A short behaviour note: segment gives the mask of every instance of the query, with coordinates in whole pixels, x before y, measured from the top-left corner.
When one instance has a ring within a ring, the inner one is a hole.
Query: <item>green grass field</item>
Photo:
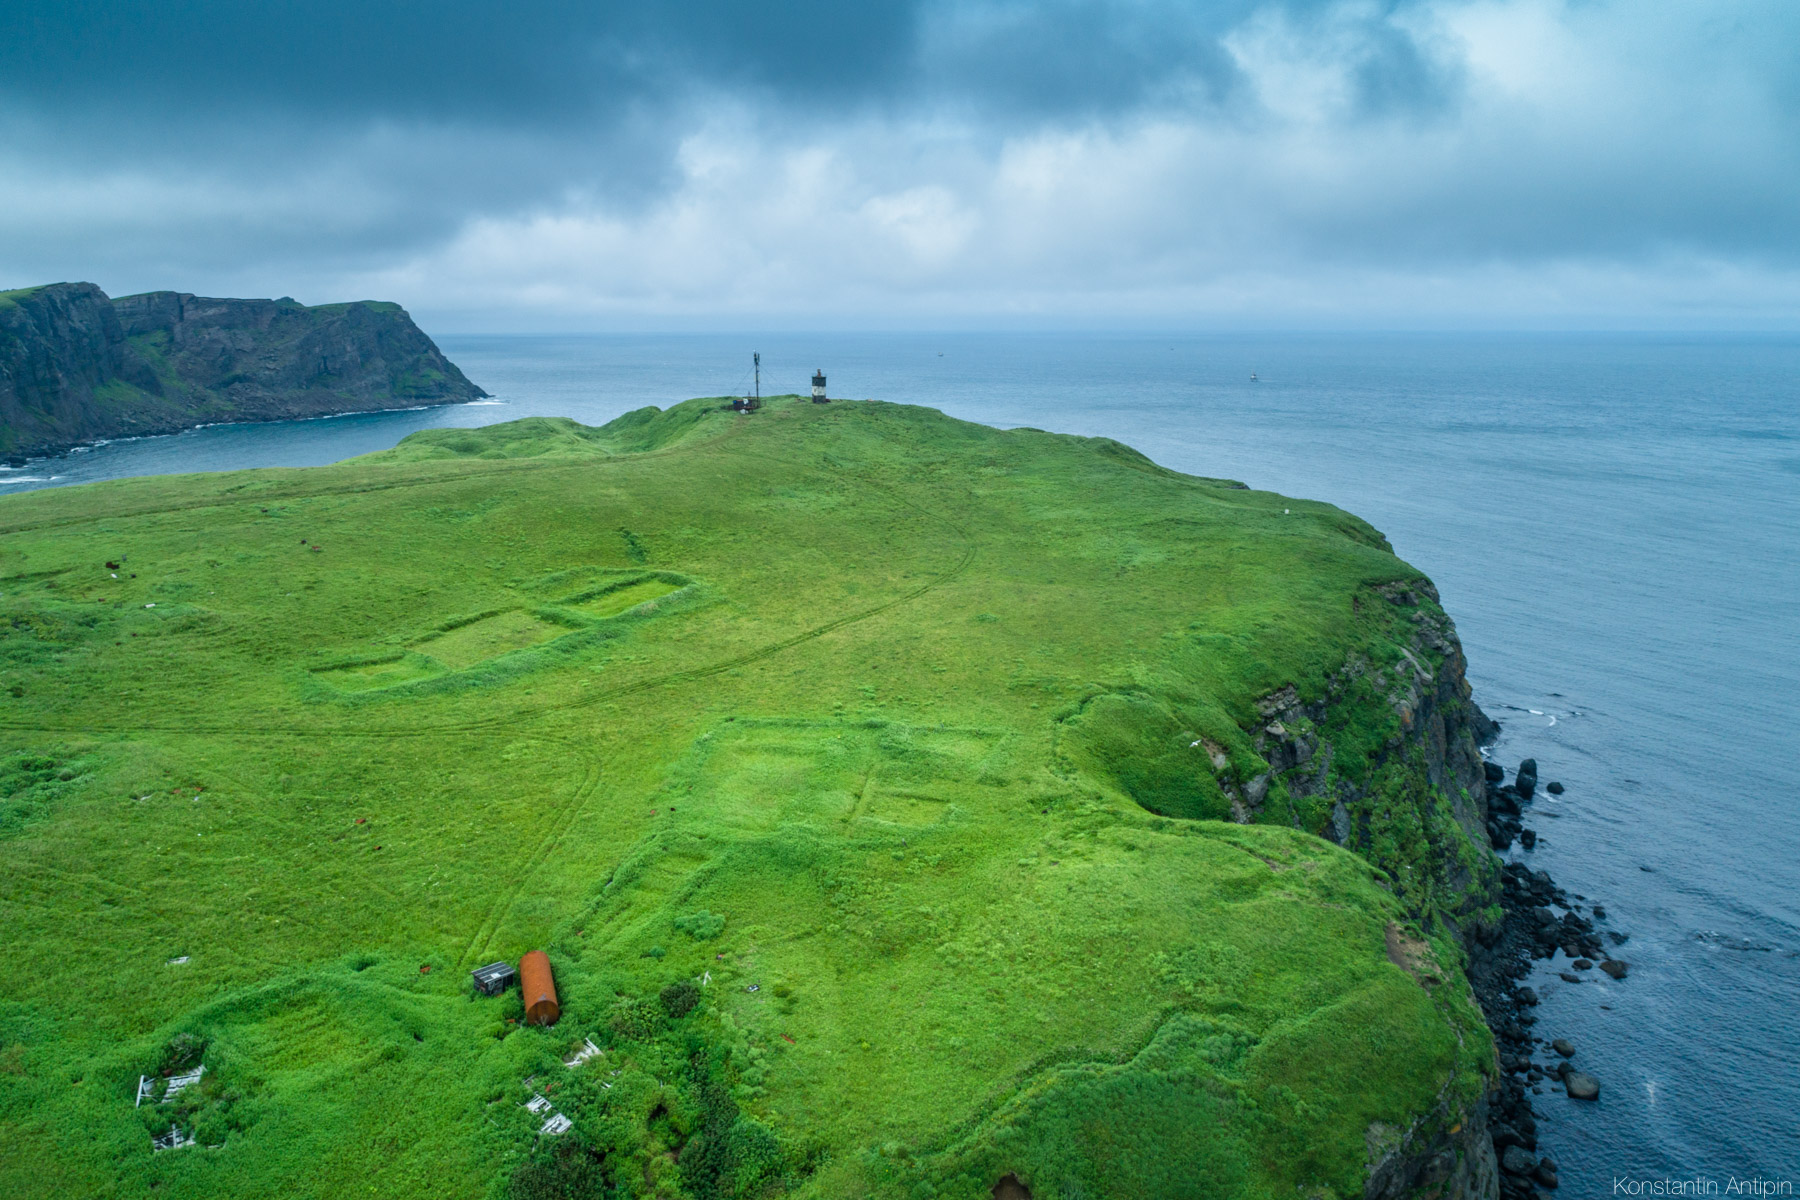
[[[631,414],[599,431],[552,419],[416,434],[394,450],[326,468],[135,479],[0,500],[0,1141],[5,1196],[979,1197],[1012,1171],[1039,1197],[1360,1197],[1372,1154],[1408,1127],[1459,1122],[1493,1056],[1449,939],[1374,866],[1314,836],[1325,814],[1294,810],[1282,825],[1231,825],[1222,789],[1264,767],[1249,739],[1257,699],[1286,684],[1314,696],[1351,656],[1398,662],[1409,625],[1373,588],[1416,576],[1367,525],[1334,508],[1168,472],[1115,442],[966,425],[924,408],[779,399],[749,418],[704,401]],[[551,955],[565,1015],[552,1029],[523,1028],[519,995],[475,997],[467,971],[535,948]],[[1388,961],[1390,924],[1425,940],[1419,978]],[[1380,745],[1395,717],[1374,701],[1353,716]],[[200,1063],[206,1074],[168,1104],[160,1081]],[[573,1126],[542,1136],[538,1094]],[[172,1128],[194,1145],[152,1151]],[[604,1053],[565,1068],[587,1038]]]

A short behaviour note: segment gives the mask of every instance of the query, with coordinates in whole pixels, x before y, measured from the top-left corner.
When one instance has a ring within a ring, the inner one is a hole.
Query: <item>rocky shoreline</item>
[[[1628,934],[1598,927],[1606,918],[1604,907],[1563,891],[1547,873],[1510,860],[1502,868],[1501,922],[1475,928],[1468,942],[1470,982],[1496,1040],[1500,1076],[1488,1102],[1488,1131],[1499,1168],[1499,1194],[1502,1200],[1530,1200],[1559,1185],[1557,1161],[1540,1152],[1538,1117],[1531,1098],[1559,1089],[1573,1100],[1597,1101],[1601,1082],[1574,1065],[1579,1049],[1561,1037],[1546,1041],[1533,1033],[1539,997],[1525,981],[1535,961],[1565,956],[1564,979],[1578,983],[1584,972],[1598,970],[1618,980],[1626,977],[1629,966],[1609,952],[1627,941]],[[1503,767],[1486,763],[1486,826],[1494,852],[1504,856],[1516,841],[1528,851],[1535,846],[1536,834],[1522,823],[1539,787],[1536,760],[1526,759],[1507,784]],[[1544,790],[1560,795],[1563,786],[1552,781]]]

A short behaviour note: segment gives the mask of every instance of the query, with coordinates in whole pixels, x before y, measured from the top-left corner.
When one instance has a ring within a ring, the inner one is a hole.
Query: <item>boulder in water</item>
[[[1615,980],[1621,980],[1627,976],[1629,964],[1622,960],[1608,959],[1599,963],[1599,969]]]
[[[1589,1101],[1597,1100],[1600,1090],[1600,1082],[1593,1076],[1579,1071],[1571,1070],[1564,1074],[1563,1079],[1566,1092],[1570,1098]]]
[[[1563,784],[1556,781],[1552,781],[1546,785],[1546,791],[1553,795],[1560,795],[1564,793],[1565,789]]]
[[[1504,767],[1490,761],[1483,763],[1485,778],[1490,783],[1498,784],[1504,781],[1505,775]]]

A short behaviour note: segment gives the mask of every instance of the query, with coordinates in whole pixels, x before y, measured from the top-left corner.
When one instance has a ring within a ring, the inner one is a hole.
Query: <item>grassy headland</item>
[[[0,899],[8,970],[0,991],[0,1190],[11,1196],[982,1196],[1009,1171],[1040,1196],[1359,1197],[1381,1156],[1461,1126],[1493,1057],[1446,924],[1474,892],[1455,805],[1418,762],[1390,681],[1443,668],[1418,636],[1442,616],[1376,531],[1338,509],[1166,471],[1118,443],[964,424],[920,407],[779,399],[743,418],[708,400],[630,414],[599,430],[552,419],[416,434],[394,450],[327,468],[127,480],[0,501]],[[520,1027],[520,997],[473,998],[468,968],[536,947],[550,952],[566,1016],[550,1030]],[[1332,746],[1324,793],[1270,769],[1267,698],[1291,686]],[[207,1073],[175,1102],[132,1105],[140,1077],[204,1061]],[[1352,795],[1360,856],[1326,842],[1334,795]],[[539,1137],[534,1093],[574,1121],[562,1137]],[[605,1053],[574,1069],[559,1063],[587,1037]],[[153,1153],[172,1124],[197,1144]]]

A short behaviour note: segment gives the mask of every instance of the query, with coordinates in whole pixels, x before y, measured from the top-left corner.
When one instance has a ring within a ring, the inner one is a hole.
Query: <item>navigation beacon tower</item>
[[[816,370],[812,378],[812,402],[821,404],[829,402],[829,398],[826,394],[826,377],[821,370]]]
[[[734,411],[749,413],[759,410],[761,406],[760,391],[760,352],[753,352],[754,391],[751,395],[733,400],[731,406]]]

